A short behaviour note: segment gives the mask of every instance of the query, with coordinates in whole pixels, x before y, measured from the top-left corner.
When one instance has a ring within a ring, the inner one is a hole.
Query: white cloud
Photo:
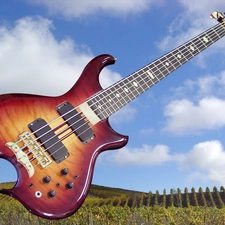
[[[164,114],[167,118],[166,124],[164,130],[177,134],[197,133],[201,132],[206,129],[208,130],[222,128],[225,124],[225,100],[220,99],[211,97],[213,98],[204,98],[199,101],[197,105],[190,101],[186,99],[172,101],[165,107]]]
[[[10,27],[0,26],[0,63],[1,73],[0,92],[1,94],[10,93],[27,93],[56,96],[65,93],[76,81],[81,74],[85,66],[93,57],[91,51],[86,47],[79,47],[73,40],[69,38],[58,41],[56,39],[51,31],[54,27],[51,21],[40,17],[34,18],[27,17],[21,19],[16,22],[14,27]],[[117,73],[105,67],[101,73],[100,80],[103,88],[107,87],[122,78],[122,77]],[[133,107],[128,106],[118,112],[117,117],[113,118],[113,122],[123,122],[125,117],[128,120],[132,120],[136,112]]]
[[[204,182],[211,182],[215,185],[216,182],[219,185],[225,185],[225,152],[221,143],[217,140],[208,141],[199,143],[193,146],[193,148],[187,153],[170,153],[169,147],[165,145],[154,145],[156,146],[143,145],[138,148],[130,148],[126,147],[110,154],[108,160],[122,166],[134,165],[141,166],[156,166],[161,165],[168,162],[174,163],[183,171],[188,171],[189,175],[185,179],[189,182],[193,182],[196,180],[201,180]]]
[[[34,0],[26,2],[42,5],[46,7],[51,14],[61,14],[67,18],[71,19],[72,18],[95,14],[97,13],[106,13],[115,16],[122,16],[133,13],[137,13],[148,10],[151,4],[155,4],[155,0],[137,0],[139,1],[133,0],[116,0],[112,1],[100,0],[96,1],[90,0],[81,1],[77,0],[63,0],[65,1],[57,0]],[[160,0],[156,2],[158,4],[164,0]]]
[[[201,179],[205,181],[207,180],[212,182],[213,183],[217,182],[220,186],[225,184],[225,152],[222,145],[219,141],[215,140],[211,141],[208,141],[196,144],[190,151],[189,153],[181,155],[179,158],[179,162],[180,166],[184,169],[187,169],[191,171],[191,174],[189,175],[189,179],[195,180],[196,179]]]
[[[209,1],[207,2],[204,0],[197,0],[199,1],[193,0],[178,0],[184,7],[187,12],[193,13],[200,14],[199,16],[201,16],[205,14],[205,12],[210,12],[211,14],[211,11],[219,11],[223,10],[224,4],[224,2],[220,0]],[[198,23],[198,21],[195,22]],[[195,19],[194,17],[193,20]]]
[[[177,15],[177,16],[170,25],[168,29],[168,35],[161,40],[158,44],[158,46],[161,50],[166,51],[170,50],[175,47],[189,40],[217,23],[218,22],[209,18],[210,14],[214,11],[218,11],[223,10],[224,2],[219,0],[211,1],[206,2],[205,0],[198,0],[200,1],[192,0],[177,0],[183,7],[183,12]],[[204,65],[204,61],[202,58],[202,54],[198,62],[202,66]],[[216,46],[225,47],[225,45],[221,42]]]
[[[27,17],[19,20],[15,24],[15,26],[10,28],[3,26],[0,27],[0,47],[1,89],[1,93],[18,92],[33,93],[49,95],[57,95],[66,92],[77,80],[85,66],[94,57],[88,48],[77,46],[73,40],[69,38],[57,41],[51,31],[53,26],[51,21],[40,17],[34,18]],[[121,76],[117,73],[105,68],[102,73],[101,78],[101,82],[104,87],[108,86],[121,78]]]
[[[120,165],[138,165],[142,166],[149,165],[160,165],[171,160],[172,159],[169,153],[169,148],[165,145],[160,145],[160,144],[153,147],[148,145],[143,145],[142,147],[138,148],[133,148],[131,149],[126,147],[115,152],[110,155],[110,160]]]
[[[210,75],[206,76],[200,77],[198,79],[194,80],[189,79],[185,81],[184,82],[182,86],[175,87],[173,87],[169,90],[172,92],[173,98],[183,98],[188,95],[190,98],[191,94],[193,94],[195,99],[199,99],[204,97],[208,97],[220,95],[222,94],[221,89],[221,88],[224,89],[224,85],[222,79],[224,78],[217,76]]]

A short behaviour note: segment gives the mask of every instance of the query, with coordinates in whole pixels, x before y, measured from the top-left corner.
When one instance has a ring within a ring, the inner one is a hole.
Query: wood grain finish
[[[128,137],[119,134],[112,130],[107,119],[99,122],[92,127],[95,134],[96,138],[85,146],[74,134],[62,141],[69,152],[70,156],[60,164],[56,164],[54,161],[47,167],[43,169],[40,165],[36,166],[34,175],[30,179],[26,170],[20,163],[18,163],[14,154],[10,149],[4,145],[8,142],[16,142],[20,133],[29,130],[27,125],[38,118],[43,118],[47,123],[59,117],[55,107],[65,101],[68,101],[75,107],[86,101],[91,96],[98,92],[102,89],[99,83],[99,74],[104,67],[110,64],[114,63],[115,59],[109,55],[101,55],[92,60],[86,67],[78,81],[68,92],[61,96],[55,97],[49,97],[33,95],[17,94],[4,95],[0,96],[0,122],[1,126],[0,133],[0,157],[5,159],[12,163],[16,169],[18,176],[18,180],[15,186],[11,190],[2,189],[0,193],[7,194],[15,198],[19,201],[31,212],[41,217],[52,219],[57,219],[64,218],[71,215],[79,209],[88,193],[92,179],[95,161],[98,155],[104,150],[121,148],[127,143]],[[45,185],[42,179],[46,176],[51,176],[51,182]],[[63,168],[68,168],[69,172],[67,176],[62,176],[60,172]],[[53,198],[49,198],[47,193],[54,189],[57,195]],[[72,190],[68,190],[65,185],[70,182],[73,182],[75,186]],[[55,126],[63,121],[59,120],[50,126]]]

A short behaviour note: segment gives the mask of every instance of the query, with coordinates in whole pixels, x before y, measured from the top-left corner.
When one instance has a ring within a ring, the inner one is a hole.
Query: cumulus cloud
[[[113,16],[118,16],[120,17],[129,14],[133,14],[141,12],[149,9],[150,5],[155,4],[155,0],[122,0],[124,1],[118,0],[110,1],[100,0],[96,1],[90,0],[83,1],[75,0],[63,0],[65,1],[57,0],[33,0],[28,2],[45,6],[51,14],[60,14],[64,16],[69,19],[88,15],[92,15],[101,12],[109,14]],[[156,3],[162,2],[164,0],[160,0]]]
[[[67,38],[60,41],[56,40],[52,32],[53,26],[52,21],[41,17],[32,18],[30,17],[26,17],[15,22],[14,26],[8,27],[4,26],[0,26],[0,63],[1,73],[0,92],[1,94],[10,93],[28,93],[54,96],[62,94],[69,90],[69,88],[73,86],[87,64],[93,57],[93,55],[88,47],[78,46],[72,38]],[[105,67],[101,73],[100,82],[104,88],[118,81],[121,77],[119,74]],[[125,108],[121,113],[122,115],[130,115],[129,119],[135,114],[135,110],[130,106],[129,108]],[[119,111],[118,116],[121,115]]]
[[[51,31],[55,28],[50,20],[39,17],[33,18],[27,17],[16,21],[14,27],[0,26],[0,52],[1,84],[1,93],[12,92],[22,92],[43,94],[50,95],[55,95],[66,92],[77,80],[86,64],[93,58],[93,56],[89,48],[78,46],[73,40],[69,38],[58,41],[56,39]],[[110,70],[106,67],[100,79],[104,86],[108,86],[121,78],[119,74]]]
[[[164,114],[167,118],[166,124],[163,130],[177,134],[181,135],[182,134],[199,133],[205,130],[209,130],[221,128],[225,125],[225,100],[220,99],[211,97],[213,98],[204,98],[199,100],[198,104],[195,104],[189,100],[185,99],[172,101],[165,107]]]
[[[220,185],[224,185],[225,183],[225,152],[222,145],[219,141],[215,140],[211,141],[208,141],[196,144],[193,147],[189,152],[189,153],[181,155],[179,158],[179,162],[182,168],[185,169],[191,170],[191,174],[189,176],[192,180],[195,179],[202,179],[210,181],[214,183],[216,182]]]
[[[200,77],[198,79],[194,80],[189,79],[185,81],[183,85],[176,88],[172,88],[171,90],[175,96],[179,98],[185,96],[185,95],[189,95],[190,97],[190,93],[194,93],[195,97],[199,99],[203,97],[207,97],[220,95],[223,93],[222,90],[223,88],[224,90],[224,81],[223,75],[221,76],[208,75]]]
[[[169,162],[175,164],[182,171],[187,171],[190,173],[186,178],[187,181],[192,182],[196,180],[201,180],[204,182],[211,182],[215,185],[216,182],[219,185],[225,185],[225,152],[222,145],[220,141],[216,140],[201,142],[195,145],[186,153],[171,153],[169,147],[165,145],[154,145],[156,146],[143,145],[140,147],[134,148],[130,148],[126,147],[110,154],[108,160],[122,166],[134,165],[141,166],[155,166],[162,165]]]
[[[110,156],[110,160],[111,160],[120,165],[139,165],[143,166],[150,165],[160,165],[171,160],[172,159],[170,153],[169,155],[169,150],[168,146],[159,144],[153,147],[148,145],[144,145],[139,148],[131,148],[131,149],[126,147],[120,150],[115,152],[111,155]]]
[[[217,22],[209,18],[209,15],[214,11],[220,11],[223,7],[223,2],[219,0],[207,2],[207,5],[204,0],[194,1],[196,0],[179,0],[178,3],[180,3],[183,8],[183,12],[180,14],[178,14],[168,28],[168,35],[163,38],[159,43],[158,41],[158,46],[161,50],[166,51],[170,50],[175,47],[189,40],[217,23]],[[198,64],[204,65],[204,61],[201,56],[198,60],[199,60]],[[221,41],[217,46],[223,47],[224,48],[225,46]]]

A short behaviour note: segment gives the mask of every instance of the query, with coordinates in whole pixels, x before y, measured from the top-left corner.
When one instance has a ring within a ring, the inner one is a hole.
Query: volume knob
[[[72,190],[74,187],[74,183],[72,182],[70,182],[66,184],[66,187],[68,190]]]
[[[51,181],[51,177],[50,176],[46,176],[42,179],[43,181],[43,183],[47,184]]]
[[[60,172],[62,176],[66,176],[69,172],[69,169],[67,168],[65,168],[60,171]]]
[[[56,191],[54,190],[52,190],[48,192],[48,197],[50,198],[54,198],[56,195]]]

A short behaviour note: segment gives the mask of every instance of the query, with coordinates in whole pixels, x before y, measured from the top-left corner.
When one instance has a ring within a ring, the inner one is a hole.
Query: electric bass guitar
[[[107,118],[113,114],[175,70],[225,35],[225,20],[222,13],[214,12],[210,17],[217,19],[219,23],[158,59],[112,85],[106,89],[102,89],[99,83],[99,74],[105,66],[115,63],[116,59],[108,54],[100,55],[89,62],[76,83],[67,93],[57,97],[52,97],[24,94],[6,94],[0,96],[0,157],[9,161],[17,171],[18,179],[14,187],[10,189],[1,189],[0,193],[12,196],[20,202],[31,212],[40,217],[51,219],[60,219],[70,216],[80,208],[88,193],[92,180],[96,159],[101,152],[112,149],[118,149],[126,145],[128,137],[117,133],[111,128]]]

